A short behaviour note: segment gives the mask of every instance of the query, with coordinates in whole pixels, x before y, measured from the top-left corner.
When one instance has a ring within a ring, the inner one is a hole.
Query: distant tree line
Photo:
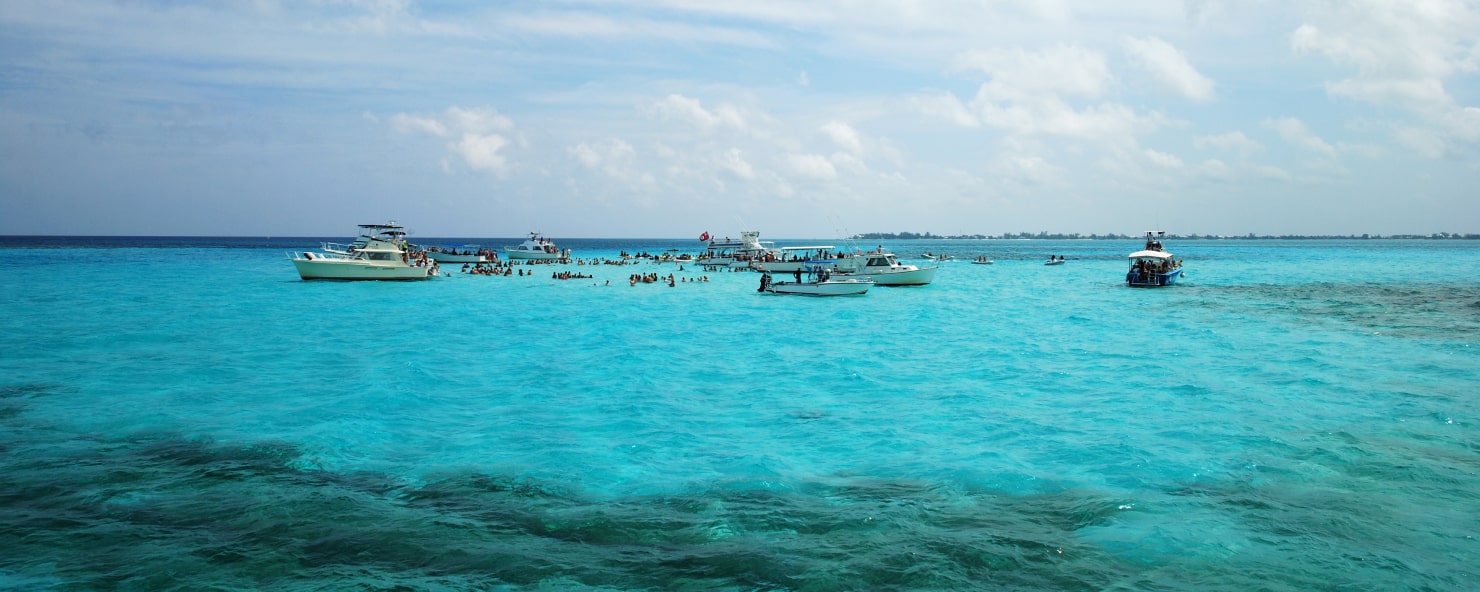
[[[1141,238],[1141,235],[1107,234],[1052,233],[1039,231],[1035,233],[1028,232],[1006,233],[999,235],[969,234],[955,235],[938,235],[930,232],[920,233],[909,232],[889,233],[865,233],[853,235],[852,240],[965,240],[969,239],[1050,240],[1126,240]],[[1351,240],[1409,239],[1468,240],[1480,240],[1480,234],[1439,232],[1430,234],[1401,234],[1385,235],[1371,234],[1331,235],[1258,235],[1251,233],[1244,235],[1212,235],[1194,234],[1182,235],[1167,232],[1165,238],[1188,240],[1326,240],[1334,239]]]

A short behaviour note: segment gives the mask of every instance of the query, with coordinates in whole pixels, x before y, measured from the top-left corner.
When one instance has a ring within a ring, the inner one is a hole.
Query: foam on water
[[[0,587],[25,589],[122,588],[703,589],[1473,589],[1479,560],[1480,437],[1476,436],[1480,366],[1480,245],[1418,241],[1189,242],[1169,246],[1190,265],[1187,284],[1159,291],[1123,288],[1124,253],[1139,245],[1099,241],[934,241],[891,245],[900,253],[987,254],[996,266],[948,263],[932,286],[873,290],[861,298],[814,299],[756,295],[757,275],[678,272],[712,282],[627,286],[631,272],[677,272],[674,266],[573,267],[595,279],[555,281],[543,265],[529,278],[452,277],[416,284],[300,282],[280,252],[313,244],[177,239],[157,244],[51,244],[3,250],[0,331],[12,344],[0,357],[0,508]],[[691,241],[568,241],[580,256],[693,247]],[[1444,274],[1393,273],[1416,261],[1445,261]],[[1049,253],[1069,255],[1066,266],[1042,266]]]

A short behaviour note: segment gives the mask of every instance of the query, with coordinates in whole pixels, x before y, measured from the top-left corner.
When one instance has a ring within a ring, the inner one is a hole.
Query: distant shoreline
[[[932,240],[1049,240],[1122,241],[1141,240],[1145,235],[1054,233],[987,235],[947,235],[903,233],[866,233],[835,240],[865,241]],[[1480,234],[1438,233],[1424,235],[1410,234],[1379,235],[1375,234],[1345,235],[1212,235],[1194,234],[1184,235],[1167,233],[1160,238],[1179,241],[1272,240],[1480,240]],[[61,234],[12,235],[0,234],[0,241],[51,241],[67,239],[129,240],[190,240],[308,240],[318,241],[328,238],[343,238],[343,235],[298,236],[228,235],[83,235]],[[675,237],[660,238],[648,237],[572,237],[557,240],[638,241],[693,241],[693,238]],[[466,237],[418,235],[409,237],[411,242],[443,240],[519,241],[519,237]],[[818,237],[789,237],[774,240],[818,240]]]
[[[904,233],[866,233],[852,236],[849,240],[1113,240],[1120,241],[1140,239],[1143,235],[1099,234],[1022,233],[998,235],[944,235]],[[1179,240],[1480,240],[1480,234],[1436,233],[1425,235],[1404,234],[1384,235],[1371,234],[1349,235],[1256,235],[1251,233],[1243,235],[1207,235],[1197,234],[1183,235],[1168,233],[1161,238]]]

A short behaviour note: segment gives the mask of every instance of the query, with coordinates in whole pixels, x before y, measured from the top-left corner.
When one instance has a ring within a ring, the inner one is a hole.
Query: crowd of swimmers
[[[534,270],[525,270],[521,266],[548,264],[552,262],[539,260],[524,260],[517,262],[510,262],[464,263],[461,272],[470,275],[500,277],[531,277],[535,275]],[[693,278],[676,276],[673,272],[664,277],[657,273],[643,273],[629,276],[629,285],[663,283],[672,287],[680,283],[706,283],[710,281],[707,275]],[[551,279],[558,280],[585,280],[594,279],[594,275],[566,270],[552,272]],[[593,259],[588,262],[580,259],[580,265],[615,264],[624,264],[619,261]],[[611,285],[609,279],[605,285]],[[679,271],[684,271],[680,265]]]
[[[671,273],[665,277],[655,273],[649,273],[645,274],[633,274],[629,276],[629,285],[634,286],[640,283],[646,284],[659,283],[665,283],[670,287],[674,287],[679,283],[705,283],[709,282],[708,276],[702,276],[695,278],[682,277],[678,278]]]

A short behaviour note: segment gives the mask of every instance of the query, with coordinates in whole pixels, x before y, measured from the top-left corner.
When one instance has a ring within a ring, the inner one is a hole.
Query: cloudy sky
[[[681,237],[755,229],[772,238],[829,238],[864,232],[1000,233],[1026,231],[1134,234],[1155,227],[1182,234],[1307,234],[1480,232],[1480,0],[810,0],[553,0],[541,2],[370,0],[3,0],[0,8],[0,234],[345,235],[358,223],[397,219],[422,236],[506,237],[538,230],[554,237]]]

